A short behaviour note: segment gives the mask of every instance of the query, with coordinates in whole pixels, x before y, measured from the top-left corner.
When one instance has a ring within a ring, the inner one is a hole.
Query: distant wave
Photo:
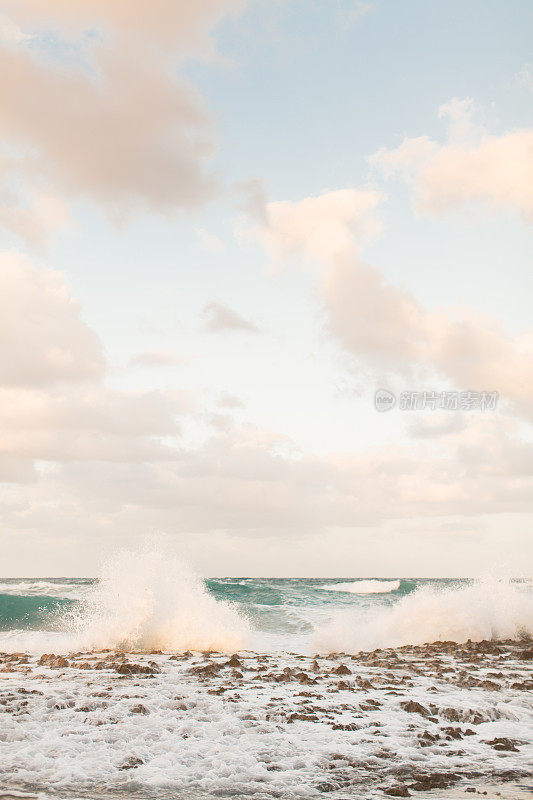
[[[52,581],[33,579],[19,579],[16,581],[0,581],[0,594],[10,595],[31,596],[66,597],[68,598],[81,596],[91,588],[91,582],[87,580],[83,581],[76,581],[72,580],[65,582],[60,580]]]
[[[313,640],[317,652],[354,652],[440,641],[452,641],[459,642],[528,637],[533,636],[533,595],[531,585],[498,579],[487,579],[463,586],[441,590],[431,587],[423,587],[403,597],[392,606],[375,608],[364,613],[349,611],[337,613],[334,619],[316,632]]]
[[[400,580],[387,580],[383,581],[377,580],[362,580],[351,582],[325,585],[318,588],[328,591],[345,592],[355,594],[375,594],[388,593],[396,591],[400,588]]]

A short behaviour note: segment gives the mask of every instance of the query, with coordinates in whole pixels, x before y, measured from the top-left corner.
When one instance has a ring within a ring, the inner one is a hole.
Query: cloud
[[[80,306],[71,296],[62,274],[48,269],[38,269],[28,258],[15,253],[2,253],[0,257],[0,459],[5,480],[30,479],[35,462],[101,461],[124,462],[175,458],[176,440],[180,437],[179,418],[194,411],[194,402],[188,393],[177,391],[153,392],[125,392],[110,388],[105,383],[106,372],[102,346],[97,336],[80,318]]]
[[[181,365],[184,363],[184,359],[180,358],[171,352],[163,351],[149,351],[136,354],[129,361],[129,366],[148,368],[169,367],[173,367]]]
[[[1,196],[0,215],[0,226],[10,231],[24,242],[31,249],[40,251],[44,249],[50,235],[60,230],[66,226],[69,220],[69,210],[67,205],[58,197],[38,192],[34,192],[28,203],[20,204],[15,195],[6,190]]]
[[[37,523],[43,532],[50,526],[78,534],[88,524],[91,531],[112,529],[115,537],[144,535],[147,530],[171,530],[174,534],[209,533],[229,530],[233,535],[274,537],[305,536],[344,529],[354,533],[359,528],[371,528],[379,536],[379,527],[389,521],[447,518],[503,513],[511,509],[516,512],[531,512],[533,448],[515,437],[499,423],[489,429],[472,424],[465,432],[453,433],[430,449],[423,441],[406,450],[400,447],[372,448],[356,454],[336,454],[321,457],[297,451],[287,452],[287,438],[248,425],[215,434],[194,450],[175,450],[173,457],[149,460],[75,459],[42,476],[25,490],[30,502],[26,509],[3,509],[3,530],[30,528]],[[52,519],[46,507],[50,497],[58,498]]]
[[[280,259],[295,256],[302,252],[319,260],[328,259],[346,250],[357,242],[367,240],[380,232],[381,224],[369,214],[385,197],[380,193],[371,189],[347,190],[327,191],[320,195],[306,198],[298,202],[271,202],[266,205],[266,223],[253,229],[252,233],[256,235],[270,255],[276,259]]]
[[[219,303],[210,303],[203,308],[203,315],[205,320],[204,324],[204,328],[211,333],[242,331],[255,334],[259,332],[259,328],[254,324],[227,306]]]
[[[203,173],[206,161],[212,150],[208,118],[193,90],[164,72],[148,59],[132,59],[121,53],[101,51],[97,61],[97,75],[91,76],[76,67],[65,69],[38,64],[29,51],[0,50],[0,70],[8,77],[2,84],[0,114],[0,134],[4,140],[30,150],[23,164],[17,163],[26,176],[30,171],[32,180],[40,179],[63,193],[93,197],[112,211],[134,207],[140,203],[159,210],[175,206],[196,204],[208,198],[214,190],[214,181]]]
[[[369,158],[370,164],[388,176],[398,173],[414,187],[417,207],[424,212],[439,214],[455,211],[467,203],[481,203],[497,209],[519,210],[528,222],[533,221],[533,129],[520,129],[508,131],[498,136],[490,134],[472,122],[474,108],[471,100],[462,101],[455,99],[440,107],[439,116],[450,118],[447,144],[440,145],[426,136],[407,138],[396,148],[383,148]]]
[[[4,14],[0,14],[0,42],[9,45],[19,45],[32,39],[32,36],[23,32],[16,24]]]
[[[380,195],[369,190],[346,191],[303,199],[298,203],[274,202],[267,204],[266,225],[252,227],[251,231],[273,257],[278,259],[301,256],[312,257],[321,266],[318,281],[330,331],[350,353],[381,373],[409,375],[415,369],[429,369],[451,380],[461,390],[473,389],[498,392],[513,401],[517,412],[529,416],[533,415],[533,334],[512,337],[507,334],[498,320],[466,308],[441,309],[434,312],[426,312],[413,295],[388,284],[380,271],[362,260],[359,250],[367,235],[379,229],[379,222],[367,216],[380,200]]]
[[[219,396],[216,404],[219,408],[232,409],[240,408],[244,408],[245,404],[241,399],[227,392],[222,392]]]
[[[520,71],[515,75],[515,79],[517,83],[525,87],[531,91],[533,91],[533,68],[531,64],[524,64]]]
[[[104,373],[104,358],[101,344],[96,336],[81,319],[79,304],[71,297],[61,274],[47,269],[39,270],[27,258],[16,253],[1,253],[0,258],[0,379],[2,385],[48,385],[60,382],[74,382],[99,379]]]
[[[213,254],[219,254],[225,251],[223,243],[218,236],[200,228],[196,231],[201,245],[204,250]]]
[[[74,36],[100,27],[112,35],[151,42],[159,47],[179,48],[182,53],[204,51],[208,44],[208,33],[225,14],[241,12],[245,4],[240,0],[155,0],[148,6],[141,0],[77,0],[73,2],[62,0],[47,0],[45,7],[40,0],[4,0],[3,7],[20,25],[32,28],[48,30],[58,28]]]
[[[38,203],[33,207],[16,199],[19,193],[26,198],[46,192],[60,198],[88,197],[101,205],[115,221],[140,207],[165,212],[204,203],[217,191],[217,181],[207,170],[215,145],[211,122],[197,91],[177,75],[178,61],[189,55],[204,55],[211,50],[209,33],[224,14],[240,12],[244,4],[238,0],[202,0],[196,2],[157,0],[148,7],[139,0],[78,0],[74,3],[52,0],[44,8],[40,0],[6,0],[2,8],[10,15],[0,19],[0,69],[4,77],[0,91],[0,137],[6,154],[2,168],[5,187],[15,185],[16,191],[4,192],[0,223],[39,247],[56,226],[49,224],[51,209]],[[45,42],[51,33],[56,43],[68,47],[69,57],[67,66]]]
[[[342,23],[345,27],[349,27],[374,10],[374,4],[371,2],[365,2],[365,0],[348,0],[342,3],[339,12],[339,16]]]
[[[304,452],[286,435],[247,424],[236,425],[229,417],[211,416],[210,425],[192,448],[181,436],[181,420],[205,422],[205,410],[198,411],[195,398],[183,391],[123,392],[106,385],[100,341],[80,319],[80,311],[59,273],[37,269],[29,260],[13,254],[3,257],[0,326],[0,352],[4,358],[12,342],[18,343],[17,372],[0,389],[0,473],[4,501],[0,510],[0,526],[6,539],[24,532],[39,551],[51,536],[60,548],[70,541],[78,553],[84,542],[132,540],[154,530],[167,530],[177,536],[195,533],[217,536],[221,531],[244,537],[307,537],[341,530],[352,536],[357,530],[370,529],[378,536],[381,525],[411,518],[425,519],[531,510],[533,448],[518,439],[516,426],[507,418],[483,424],[469,417],[466,426],[441,430],[418,430],[407,448],[395,446],[321,456]],[[50,368],[48,353],[59,342],[68,349],[58,376],[55,360]],[[239,408],[240,402],[232,396],[223,395],[217,398],[218,408]],[[385,289],[375,277],[362,279],[379,296]],[[394,307],[398,299],[393,292],[390,302]]]
[[[179,437],[178,415],[190,410],[191,402],[184,392],[120,392],[97,384],[91,391],[72,386],[59,392],[25,389],[0,389],[0,452],[4,458],[53,461],[64,463],[71,461],[139,462],[175,458],[175,447],[168,442],[169,437]]]

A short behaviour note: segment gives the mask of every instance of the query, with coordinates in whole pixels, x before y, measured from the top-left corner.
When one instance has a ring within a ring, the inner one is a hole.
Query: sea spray
[[[98,582],[79,607],[68,614],[68,624],[71,634],[71,646],[77,648],[159,649],[181,651],[188,649],[230,651],[244,647],[248,634],[248,623],[230,604],[216,599],[207,592],[203,582],[184,563],[157,550],[148,550],[139,552],[122,551],[105,563]]]
[[[313,645],[317,652],[339,651],[353,652],[437,641],[451,641],[458,642],[527,637],[533,635],[533,595],[530,584],[522,584],[507,580],[487,578],[464,586],[442,589],[424,586],[390,606],[356,611],[338,611],[331,622],[317,630],[313,638]]]

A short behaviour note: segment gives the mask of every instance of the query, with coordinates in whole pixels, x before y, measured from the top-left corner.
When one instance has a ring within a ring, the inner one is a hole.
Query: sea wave
[[[533,637],[533,593],[529,584],[500,579],[486,579],[463,586],[441,590],[427,585],[402,598],[392,606],[356,611],[338,611],[333,620],[318,630],[312,638],[316,652],[354,652],[440,641],[460,642]]]
[[[0,594],[4,595],[61,597],[74,598],[80,597],[90,589],[94,581],[90,579],[48,580],[30,579],[24,579],[8,580],[4,579],[0,584]]]
[[[244,645],[248,632],[248,624],[232,605],[210,595],[201,579],[179,560],[157,550],[142,552],[122,551],[105,564],[96,586],[86,599],[69,614],[68,626],[72,632],[76,647],[104,648],[185,650],[189,649],[226,651],[238,649]]]
[[[351,582],[324,585],[319,587],[322,590],[338,592],[345,592],[355,594],[375,594],[388,593],[396,591],[400,588],[400,580],[372,580],[362,580]]]
[[[32,649],[32,644],[40,648],[45,640],[51,640],[59,651],[109,648],[137,650],[163,649],[169,651],[200,650],[232,651],[243,647],[248,636],[249,624],[230,603],[215,598],[207,590],[202,580],[177,559],[166,556],[162,551],[122,551],[104,565],[98,581],[78,602],[34,595],[23,596],[3,595],[3,613],[8,610],[9,600],[13,605],[12,614],[4,628],[27,629],[17,636],[17,631],[2,637],[2,647]],[[42,635],[28,635],[28,629],[43,628]],[[30,616],[38,624],[26,624]],[[49,631],[55,632],[51,638]]]

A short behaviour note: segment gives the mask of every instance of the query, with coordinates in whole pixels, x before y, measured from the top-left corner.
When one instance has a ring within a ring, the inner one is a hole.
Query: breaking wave
[[[190,649],[228,651],[242,648],[248,636],[248,623],[230,604],[216,599],[208,593],[202,580],[181,562],[158,551],[137,552],[123,551],[105,564],[97,585],[80,606],[68,612],[68,626],[72,632],[72,646],[79,648],[159,649],[181,651]]]
[[[322,590],[340,592],[344,592],[356,594],[375,594],[388,593],[396,591],[400,588],[400,580],[372,580],[362,580],[351,582],[324,585],[320,587]]]
[[[392,606],[356,611],[338,611],[333,620],[315,632],[313,643],[317,652],[352,652],[440,641],[454,641],[460,643],[496,639],[527,638],[533,636],[533,594],[531,585],[503,580],[488,579],[460,587],[443,589],[426,586],[402,598]]]

